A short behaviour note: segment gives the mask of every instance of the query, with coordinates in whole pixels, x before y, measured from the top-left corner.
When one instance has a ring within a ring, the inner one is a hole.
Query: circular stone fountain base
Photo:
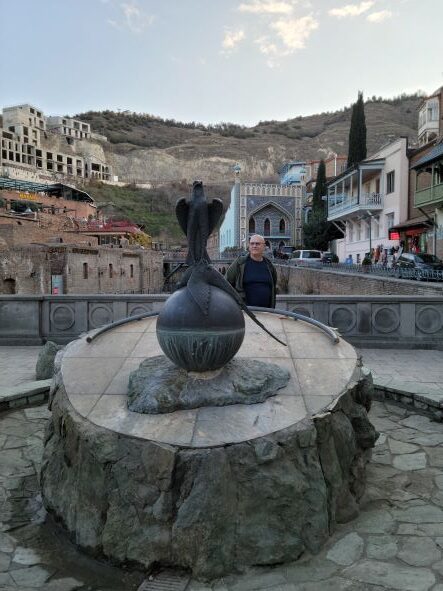
[[[52,416],[47,433],[41,478],[45,507],[61,521],[79,546],[121,563],[138,563],[148,568],[158,563],[191,569],[195,577],[210,579],[254,565],[266,565],[296,560],[305,550],[318,551],[338,522],[348,521],[358,514],[358,501],[365,487],[365,465],[377,435],[367,417],[371,376],[362,375],[354,349],[342,340],[335,346],[325,334],[302,322],[260,314],[260,319],[289,345],[285,347],[275,343],[247,320],[247,335],[236,359],[247,358],[273,362],[290,372],[290,382],[270,399],[258,404],[200,408],[159,415],[134,414],[128,410],[126,393],[129,375],[144,358],[161,354],[155,338],[155,320],[133,323],[114,330],[88,344],[85,337],[70,344],[58,359],[58,372],[53,386]]]

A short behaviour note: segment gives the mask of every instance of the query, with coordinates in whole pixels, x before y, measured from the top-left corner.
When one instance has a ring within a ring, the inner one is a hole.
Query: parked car
[[[396,263],[398,270],[398,274],[400,278],[414,278],[418,280],[431,279],[443,280],[443,261],[434,255],[423,253],[414,254],[412,253],[403,253],[398,259]]]
[[[322,252],[318,250],[295,250],[291,258],[290,262],[298,266],[311,265],[321,265]]]

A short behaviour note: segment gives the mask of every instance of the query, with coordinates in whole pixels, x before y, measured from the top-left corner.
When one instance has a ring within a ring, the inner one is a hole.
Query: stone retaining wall
[[[443,299],[441,295],[427,296],[386,296],[366,295],[356,296],[282,295],[277,297],[277,308],[296,312],[313,318],[338,329],[344,338],[353,345],[364,347],[407,348],[426,348],[443,349]],[[64,345],[83,333],[130,316],[159,311],[162,307],[167,296],[162,294],[150,295],[135,294],[105,295],[85,295],[70,296],[0,296],[0,345],[39,345],[48,339]]]
[[[413,296],[424,295],[443,297],[443,283],[420,282],[411,280],[379,276],[372,274],[345,272],[321,269],[312,269],[305,267],[298,267],[286,265],[277,265],[279,277],[279,282],[286,292],[290,294],[317,295],[327,294],[332,295],[409,295]]]

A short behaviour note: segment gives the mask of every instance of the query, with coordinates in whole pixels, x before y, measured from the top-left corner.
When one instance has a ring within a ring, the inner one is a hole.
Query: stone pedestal
[[[305,550],[317,552],[337,524],[355,517],[365,484],[365,464],[377,435],[367,417],[371,380],[361,372],[354,349],[342,340],[336,345],[313,326],[260,313],[260,319],[289,345],[280,346],[247,320],[245,340],[236,359],[244,357],[269,361],[287,369],[291,376],[288,385],[264,403],[184,410],[161,415],[144,415],[128,411],[126,393],[130,373],[147,357],[161,354],[155,338],[154,318],[120,327],[87,345],[85,337],[69,345],[59,361],[52,402],[53,417],[48,429],[42,468],[42,490],[46,508],[61,521],[79,546],[123,564],[136,562],[148,568],[157,563],[191,569],[195,577],[210,579],[254,565],[266,565],[296,560]]]

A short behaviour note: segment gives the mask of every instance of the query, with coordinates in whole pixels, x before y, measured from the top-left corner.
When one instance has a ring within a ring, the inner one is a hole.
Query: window
[[[88,279],[88,263],[86,262],[84,263],[83,264],[83,279]]]
[[[348,228],[349,242],[354,242],[354,227],[352,223],[353,222],[348,222]]]
[[[280,220],[279,229],[280,233],[284,234],[286,229],[286,227],[285,220],[283,219]]]
[[[437,101],[433,101],[430,103],[428,103],[427,110],[427,121],[438,121],[439,109],[439,105]]]
[[[109,278],[113,278],[113,265],[111,264],[109,264]]]
[[[134,276],[134,266],[132,263],[130,266],[130,278],[133,278]]]
[[[373,227],[373,237],[375,238],[379,237],[379,222],[380,224],[379,216],[374,216],[373,219],[374,222]]]
[[[255,220],[252,216],[249,220],[249,233],[255,233]]]
[[[269,218],[266,218],[264,222],[264,234],[265,236],[269,236],[270,234],[270,222]]]
[[[394,213],[388,213],[390,214],[386,214],[386,227],[388,235],[389,237],[389,229],[394,226]]]
[[[387,186],[386,191],[387,193],[391,193],[394,192],[395,188],[395,171],[390,171],[392,172],[387,173]]]

